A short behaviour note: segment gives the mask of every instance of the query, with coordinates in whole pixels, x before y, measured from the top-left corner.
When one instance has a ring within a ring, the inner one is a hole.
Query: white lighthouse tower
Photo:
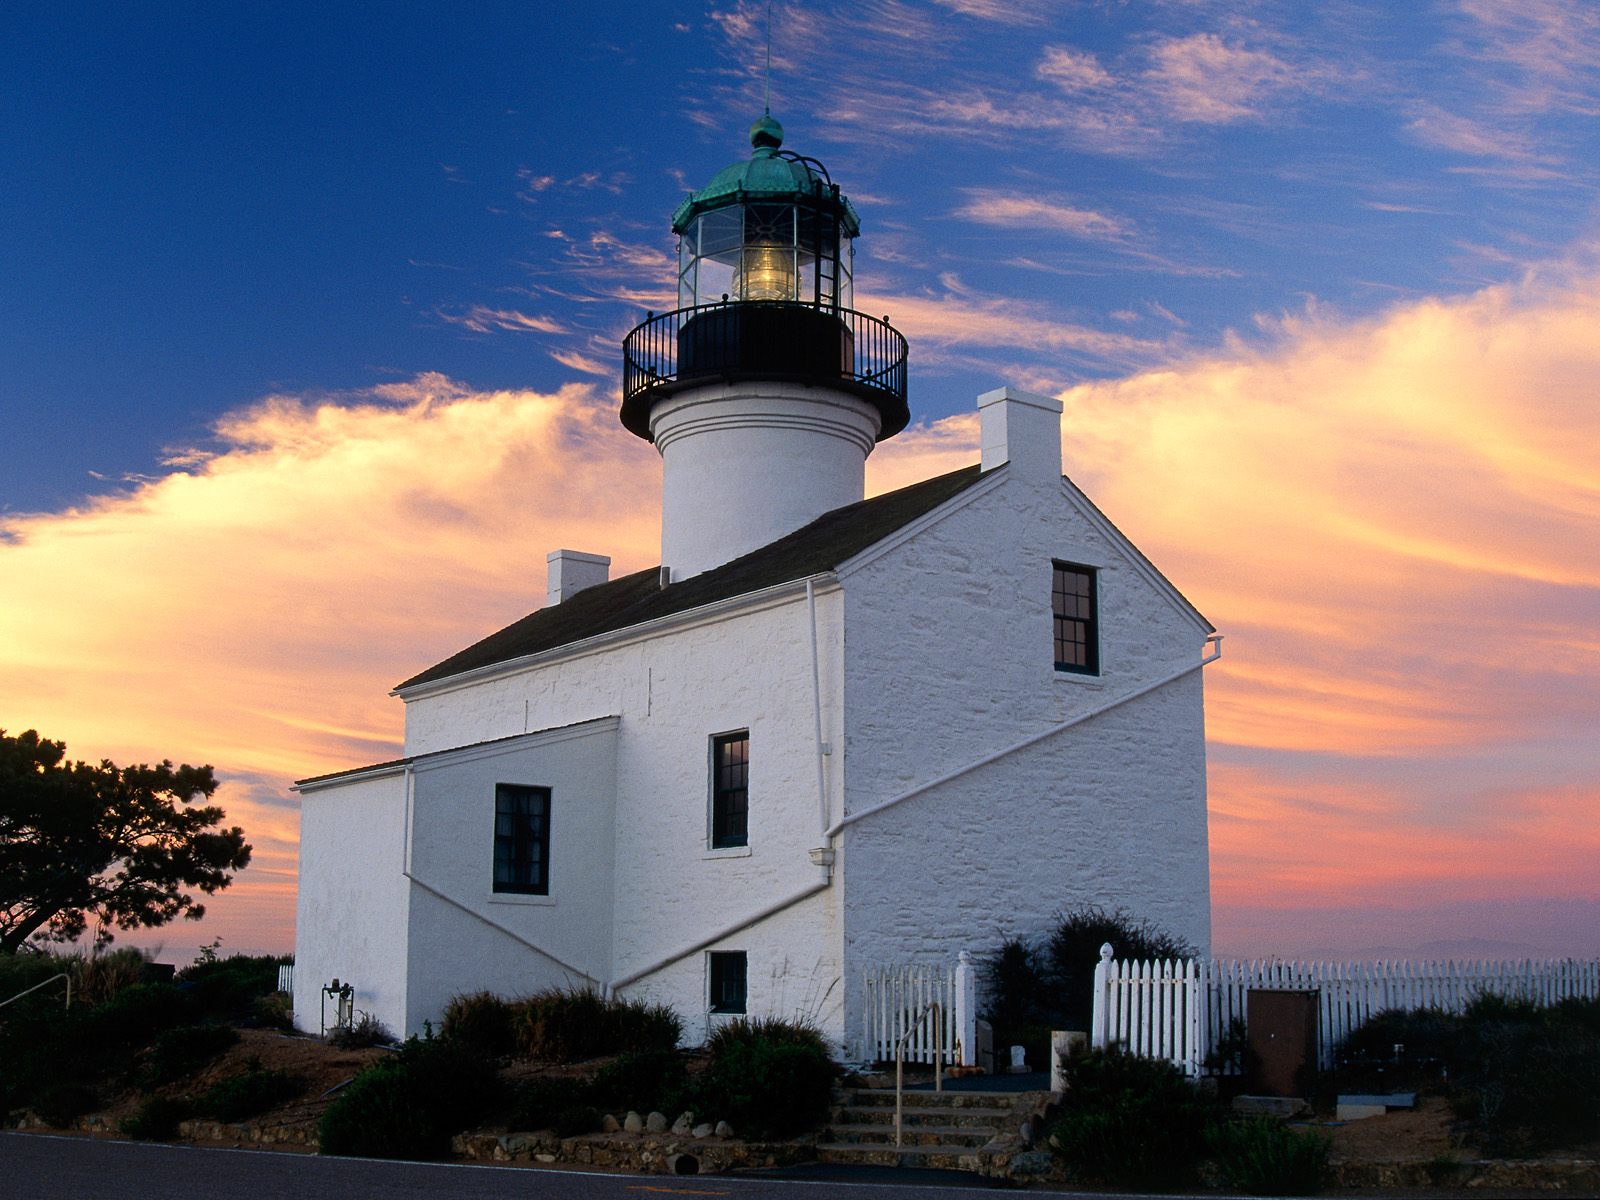
[[[820,162],[782,149],[783,129],[769,114],[751,127],[752,157],[725,168],[678,208],[671,227],[680,237],[678,309],[646,318],[624,341],[623,425],[654,444],[663,459],[662,564],[664,580],[684,580],[755,550],[864,495],[864,463],[873,446],[906,426],[906,341],[889,323],[851,310],[851,246],[860,229],[858,215]]]

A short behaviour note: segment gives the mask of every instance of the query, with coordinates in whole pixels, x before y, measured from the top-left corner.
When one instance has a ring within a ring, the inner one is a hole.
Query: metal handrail
[[[32,986],[4,1001],[0,1001],[1,1009],[59,980],[66,980],[66,995],[65,1006],[66,1010],[70,1010],[72,995],[72,980],[70,974],[60,973]]]
[[[651,389],[685,380],[723,374],[722,367],[697,368],[692,374],[680,374],[678,334],[692,319],[722,310],[787,308],[812,310],[834,316],[850,335],[849,362],[840,362],[837,379],[888,396],[897,404],[904,405],[906,395],[908,347],[905,337],[884,319],[850,309],[800,301],[730,301],[682,308],[659,314],[651,313],[628,333],[623,343],[623,403]]]
[[[903,1082],[904,1048],[907,1041],[920,1027],[929,1015],[933,1014],[935,1091],[942,1094],[943,1032],[942,1008],[936,1001],[928,1001],[914,1016],[896,1042],[895,1053],[896,1081],[895,1126],[895,1145],[897,1149],[902,1146],[903,1132]]]

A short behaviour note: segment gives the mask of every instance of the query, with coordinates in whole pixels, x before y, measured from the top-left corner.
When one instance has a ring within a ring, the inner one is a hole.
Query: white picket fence
[[[1222,960],[1115,961],[1110,947],[1104,947],[1095,977],[1092,1042],[1097,1048],[1118,1043],[1137,1055],[1167,1059],[1194,1076],[1234,1021],[1245,1022],[1247,994],[1252,988],[1318,991],[1319,1061],[1322,1068],[1331,1068],[1338,1048],[1349,1034],[1376,1013],[1388,1009],[1434,1008],[1458,1012],[1484,993],[1548,1006],[1566,998],[1600,998],[1600,960],[1445,961],[1356,963]]]
[[[954,1049],[960,1035],[957,1021],[958,973],[962,968],[937,965],[883,967],[865,973],[865,1014],[863,1042],[857,1057],[864,1062],[894,1061],[896,1042],[929,1003],[939,1004],[944,1028],[941,1040],[946,1063],[954,1062]],[[905,1047],[905,1061],[932,1064],[935,1056],[934,1023],[931,1017],[916,1024]]]
[[[294,967],[292,963],[280,965],[278,969],[278,980],[277,991],[293,995],[293,986]]]

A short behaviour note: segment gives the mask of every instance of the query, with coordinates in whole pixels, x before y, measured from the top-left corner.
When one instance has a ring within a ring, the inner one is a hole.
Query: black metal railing
[[[708,379],[773,378],[841,387],[873,403],[883,416],[882,438],[904,428],[909,416],[906,404],[908,346],[905,338],[885,320],[852,310],[797,302],[731,301],[650,315],[627,335],[624,344],[622,423],[648,438],[649,409],[656,398]]]

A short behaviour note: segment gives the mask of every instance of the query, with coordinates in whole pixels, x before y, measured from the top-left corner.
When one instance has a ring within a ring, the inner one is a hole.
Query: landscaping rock
[[[636,1111],[629,1111],[624,1119],[623,1128],[625,1132],[637,1134],[644,1131],[644,1120]]]
[[[601,1130],[605,1133],[615,1133],[622,1130],[622,1123],[613,1115],[607,1114],[603,1116],[601,1123]]]
[[[664,1114],[657,1111],[652,1111],[647,1115],[645,1126],[647,1131],[651,1133],[661,1133],[666,1131],[668,1127],[668,1121]]]
[[[713,1126],[709,1123],[703,1123],[695,1126],[691,1132],[691,1136],[696,1139],[702,1139],[711,1135],[713,1131]]]
[[[717,1122],[714,1132],[717,1137],[724,1138],[732,1138],[735,1132],[729,1123],[724,1120]]]
[[[693,1127],[692,1120],[692,1114],[684,1111],[671,1126],[671,1134],[681,1137],[690,1135]]]

